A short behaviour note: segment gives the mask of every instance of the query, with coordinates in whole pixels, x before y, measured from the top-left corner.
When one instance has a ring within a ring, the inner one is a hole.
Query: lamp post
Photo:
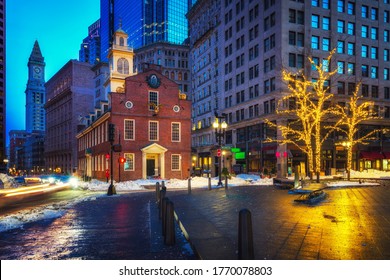
[[[217,155],[218,155],[218,173],[219,177],[218,186],[222,186],[222,176],[221,172],[222,170],[221,165],[222,165],[221,161],[222,157],[221,151],[222,147],[222,140],[225,136],[225,131],[227,127],[227,124],[225,120],[226,116],[227,115],[223,114],[219,117],[217,113],[215,113],[215,120],[213,124],[213,126],[215,130],[216,140],[218,144],[218,147],[219,151]]]

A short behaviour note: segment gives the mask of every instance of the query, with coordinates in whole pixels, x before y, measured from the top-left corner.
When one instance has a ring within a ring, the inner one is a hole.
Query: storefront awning
[[[371,152],[361,151],[360,154],[360,158],[368,160],[371,160],[382,159],[385,157],[379,152]]]

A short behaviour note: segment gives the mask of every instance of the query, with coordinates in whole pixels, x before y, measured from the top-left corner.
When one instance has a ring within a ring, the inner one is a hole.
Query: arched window
[[[172,70],[171,75],[171,77],[170,77],[173,81],[175,78],[175,74]]]
[[[119,44],[120,46],[124,46],[124,39],[125,38],[121,37],[119,39]]]
[[[119,58],[117,62],[117,71],[122,74],[129,74],[129,63],[127,59],[123,58]]]
[[[167,71],[166,70],[164,75],[167,77],[169,77],[169,72]]]
[[[178,80],[182,80],[182,72],[179,72],[178,75]]]

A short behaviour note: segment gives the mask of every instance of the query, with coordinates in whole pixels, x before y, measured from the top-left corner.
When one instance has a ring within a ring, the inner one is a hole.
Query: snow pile
[[[4,186],[4,188],[14,188],[18,187],[18,185],[15,181],[13,177],[9,176],[6,174],[0,173],[0,181],[2,181]]]
[[[82,197],[69,201],[65,201],[58,203],[22,210],[16,213],[11,214],[7,215],[1,217],[0,224],[0,232],[2,232],[18,228],[23,228],[24,225],[33,222],[41,220],[51,219],[55,219],[61,217],[66,213],[68,209],[72,208],[74,205],[83,201],[94,200],[98,197],[107,195],[100,194],[98,195],[89,193]]]
[[[361,172],[357,171],[351,170],[351,178],[372,178],[370,179],[377,178],[390,178],[390,172],[388,171],[382,171],[373,169],[369,169]]]
[[[152,188],[158,181],[162,186],[163,180],[167,189],[184,189],[188,188],[188,180],[171,179],[167,180],[159,179],[139,179],[139,180],[120,182],[119,183],[114,181],[114,185],[117,192],[126,191],[132,191],[145,190],[147,187]],[[272,178],[261,179],[260,177],[256,175],[241,174],[228,180],[228,187],[251,185],[272,185],[273,183]],[[78,187],[84,190],[95,191],[107,191],[107,190],[111,182],[104,182],[93,179],[89,182],[79,182]],[[208,178],[204,177],[192,177],[191,180],[191,188],[208,188]],[[213,177],[215,178],[211,178],[211,186],[214,187],[218,185],[218,177]],[[223,178],[223,184],[225,184],[225,180]]]

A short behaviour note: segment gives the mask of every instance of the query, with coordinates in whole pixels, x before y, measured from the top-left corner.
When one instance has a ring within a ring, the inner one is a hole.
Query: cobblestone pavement
[[[192,191],[191,195],[175,192],[167,192],[167,196],[174,202],[176,212],[200,258],[205,259],[237,259],[238,219],[238,214],[241,209],[246,208],[251,211],[253,228],[255,259],[332,259],[368,259],[390,259],[390,189],[386,187],[366,187],[331,189],[326,189],[327,199],[314,206],[298,204],[293,200],[298,196],[289,194],[284,190],[268,187],[257,187],[242,187],[226,189]]]
[[[26,259],[87,259],[92,260],[145,259],[149,260],[158,259],[197,259],[178,227],[176,231],[176,246],[165,246],[162,237],[161,221],[153,192],[139,193],[124,194],[108,197],[99,197],[95,200],[82,202],[69,209],[61,218],[40,221],[25,225],[23,229],[17,229],[1,233],[0,246],[0,260],[11,259],[17,260]]]

